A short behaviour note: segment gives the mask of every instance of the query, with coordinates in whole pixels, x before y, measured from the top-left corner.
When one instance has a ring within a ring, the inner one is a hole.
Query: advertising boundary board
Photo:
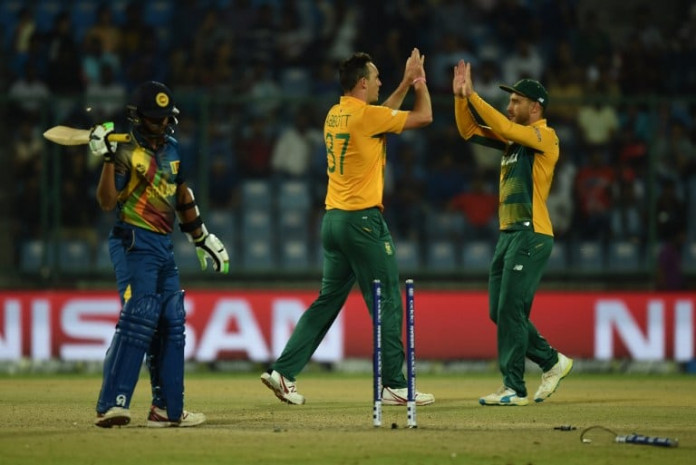
[[[696,297],[693,293],[613,292],[538,292],[533,305],[531,320],[550,344],[571,357],[600,360],[627,359],[639,361],[689,361],[695,358],[694,342],[695,338],[694,310]],[[104,291],[62,291],[0,292],[0,360],[44,360],[87,361],[102,360],[114,331],[120,309],[117,294]],[[186,293],[187,323],[186,359],[204,362],[219,360],[245,360],[267,362],[278,356],[301,314],[316,297],[316,292],[290,290],[212,291],[195,290]],[[417,358],[429,360],[488,360],[496,357],[496,327],[488,318],[488,300],[485,292],[417,290],[415,296]],[[324,341],[314,355],[315,362],[335,362],[350,358],[370,358],[372,353],[371,320],[360,293],[353,291]]]

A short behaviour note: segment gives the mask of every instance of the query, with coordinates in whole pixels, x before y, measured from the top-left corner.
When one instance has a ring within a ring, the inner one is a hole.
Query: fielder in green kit
[[[372,311],[372,281],[380,278],[382,285],[383,405],[406,405],[407,383],[403,373],[404,351],[402,339],[403,306],[393,240],[382,214],[383,207],[384,171],[386,164],[386,134],[426,126],[432,122],[432,109],[423,66],[424,57],[414,48],[406,63],[403,79],[392,95],[381,105],[374,105],[378,100],[381,83],[378,70],[368,53],[357,53],[342,63],[339,74],[344,93],[339,102],[330,109],[325,121],[324,132],[327,154],[328,185],[326,199],[326,211],[322,224],[321,235],[324,254],[322,286],[318,297],[302,316],[281,355],[268,371],[261,375],[261,380],[282,401],[291,404],[305,404],[305,398],[296,391],[295,378],[306,365],[338,315],[356,281],[371,314]],[[416,92],[413,111],[399,111],[400,107],[410,87]],[[435,402],[432,394],[416,393],[416,405],[426,405]]]
[[[548,101],[547,91],[538,81],[523,78],[513,86],[499,86],[510,94],[506,117],[488,104],[474,91],[469,63],[461,61],[454,67],[453,88],[455,99],[455,116],[460,135],[466,140],[502,150],[499,202],[500,234],[491,264],[489,276],[489,312],[491,320],[497,325],[498,359],[504,385],[497,391],[478,400],[481,405],[528,405],[528,399],[524,378],[525,356],[538,365],[543,370],[542,381],[534,396],[535,402],[542,402],[554,392],[561,380],[571,372],[573,361],[550,346],[529,319],[533,299],[553,246],[553,231],[546,204],[559,152],[559,143],[555,131],[547,126],[544,114]]]

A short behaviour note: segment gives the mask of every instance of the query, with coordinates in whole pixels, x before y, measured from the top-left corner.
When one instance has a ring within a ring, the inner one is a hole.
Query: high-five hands
[[[471,64],[467,63],[462,60],[460,60],[454,68],[454,72],[452,84],[454,96],[456,97],[464,98],[469,96],[474,92],[473,83],[471,77]]]
[[[421,80],[425,80],[425,74],[424,65],[425,55],[421,55],[418,48],[414,48],[411,54],[407,60],[404,75],[404,80],[408,82],[409,84],[413,83],[416,79]]]

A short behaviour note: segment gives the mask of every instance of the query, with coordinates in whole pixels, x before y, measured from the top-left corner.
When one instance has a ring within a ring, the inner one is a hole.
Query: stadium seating
[[[485,272],[489,270],[490,264],[493,254],[494,249],[492,244],[488,241],[480,240],[475,241],[469,241],[463,244],[461,256],[462,256],[462,266],[466,272]]]
[[[604,254],[601,242],[597,241],[583,240],[574,243],[571,250],[571,261],[573,270],[584,272],[598,272],[603,270],[604,264]]]
[[[567,271],[568,267],[567,250],[567,242],[560,240],[555,240],[554,243],[551,254],[548,261],[546,270],[552,272],[558,272]]]
[[[427,214],[426,232],[429,239],[433,240],[446,239],[461,240],[464,234],[465,228],[465,221],[463,216],[459,212],[434,211]]]
[[[180,272],[187,273],[201,271],[200,263],[198,259],[196,250],[194,245],[188,241],[185,235],[181,234],[174,234],[172,238],[173,239],[175,259]]]
[[[55,259],[52,248],[43,241],[39,240],[26,240],[21,243],[20,248],[20,271],[26,273],[39,273],[44,267],[49,266],[54,263]]]
[[[113,271],[113,265],[111,261],[109,249],[109,245],[108,241],[105,237],[97,246],[94,263],[97,272],[109,272]]]
[[[58,246],[58,264],[61,271],[72,273],[86,273],[91,271],[92,265],[92,256],[90,244],[80,240],[68,239],[59,241]]]
[[[288,209],[293,209],[305,211],[309,210],[311,203],[309,188],[306,182],[302,181],[289,180],[280,182],[278,190],[278,206],[281,210]]]
[[[441,240],[430,241],[426,253],[426,262],[428,267],[433,271],[453,271],[457,268],[458,264],[456,248],[453,242],[445,239],[439,239]]]
[[[270,210],[273,205],[273,189],[270,181],[264,180],[245,180],[241,186],[242,204],[246,210]]]
[[[308,269],[310,265],[310,261],[307,242],[300,240],[287,240],[282,243],[281,248],[280,264],[283,269],[287,271],[302,271]]]
[[[309,232],[308,221],[308,216],[306,212],[300,210],[291,209],[287,210],[281,210],[278,220],[279,241],[295,240],[307,241]]]
[[[271,271],[276,265],[274,250],[272,244],[266,240],[257,238],[253,238],[245,241],[241,251],[242,259],[242,264],[245,270],[258,271]]]
[[[638,244],[628,241],[612,241],[608,243],[607,252],[607,265],[609,270],[614,271],[626,272],[637,271],[641,265],[642,261]]]
[[[407,272],[417,270],[420,266],[420,256],[419,243],[414,240],[400,240],[395,244],[396,252],[396,256],[399,269],[402,272]]]

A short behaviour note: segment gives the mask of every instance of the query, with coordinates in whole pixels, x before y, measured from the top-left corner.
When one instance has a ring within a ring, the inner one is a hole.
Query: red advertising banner
[[[695,357],[694,343],[696,331],[694,320],[695,295],[688,293],[618,293],[543,292],[537,294],[532,311],[532,322],[552,345],[570,356],[587,359],[690,360]],[[23,359],[102,360],[110,342],[120,309],[118,298],[113,292],[48,291],[44,292],[0,292],[0,360],[18,360]],[[278,356],[298,319],[318,293],[302,291],[263,290],[259,291],[191,291],[186,294],[187,322],[186,358],[201,361],[232,359],[270,361]],[[488,317],[488,301],[485,292],[415,291],[416,351],[419,359],[455,360],[492,359],[496,357],[496,328]],[[372,349],[371,321],[361,295],[356,292],[351,294],[339,317],[314,355],[314,360],[330,362],[351,358],[370,358]]]

